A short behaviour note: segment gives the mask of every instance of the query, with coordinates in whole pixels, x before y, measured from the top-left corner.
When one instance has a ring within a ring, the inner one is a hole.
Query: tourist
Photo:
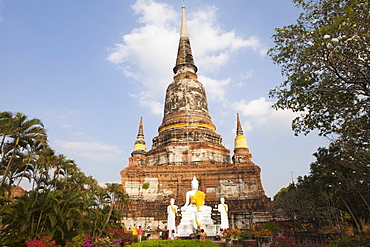
[[[138,235],[137,230],[135,226],[135,224],[132,228],[132,235]]]
[[[168,240],[169,234],[168,230],[164,231],[164,233],[162,235],[162,239],[164,240]]]
[[[151,230],[149,225],[146,230],[146,235],[148,241],[151,235]]]
[[[139,228],[137,230],[138,238],[138,242],[141,242],[143,230],[142,229],[140,225]]]
[[[175,240],[175,230],[172,230],[170,236],[170,240]]]
[[[256,231],[256,229],[257,231],[256,226],[254,222],[251,228],[252,232]]]
[[[200,236],[199,241],[202,241],[200,242],[206,241],[207,235],[205,231],[203,230],[205,229],[201,229],[201,232],[197,234]]]

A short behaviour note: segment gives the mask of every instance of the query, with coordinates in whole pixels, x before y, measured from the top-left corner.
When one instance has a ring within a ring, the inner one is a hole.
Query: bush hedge
[[[186,247],[190,247],[188,246],[197,247],[217,247],[217,245],[208,240],[203,242],[201,242],[198,240],[152,240],[148,241],[143,241],[139,243],[134,243],[130,246],[137,247]]]

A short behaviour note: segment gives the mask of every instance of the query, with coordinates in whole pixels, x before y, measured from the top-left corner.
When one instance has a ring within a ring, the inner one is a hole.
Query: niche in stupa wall
[[[126,181],[124,185],[124,189],[130,198],[131,199],[136,200],[138,199],[148,201],[154,201],[159,198],[161,197],[165,197],[169,196],[173,194],[173,191],[168,188],[163,188],[163,185],[158,183],[159,179],[155,178],[145,177],[143,181],[144,182],[134,181]]]
[[[219,185],[220,186],[207,188],[207,190],[211,193],[215,193],[216,197],[234,198],[243,199],[249,199],[254,198],[259,196],[262,192],[261,188],[254,183],[246,182],[241,179],[231,180],[233,179],[228,179],[226,180],[219,180]],[[259,181],[255,181],[253,182],[257,182]]]
[[[137,181],[126,181],[124,187],[125,192],[129,195],[130,198],[134,199],[139,198],[140,194],[140,191],[141,183]]]

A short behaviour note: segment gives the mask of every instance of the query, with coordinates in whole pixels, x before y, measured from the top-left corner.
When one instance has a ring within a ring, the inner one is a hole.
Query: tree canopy
[[[129,201],[120,184],[108,184],[104,187],[99,186],[96,180],[90,176],[86,176],[78,167],[76,163],[62,154],[57,154],[48,146],[46,131],[40,119],[29,119],[24,113],[0,112],[0,136],[1,140],[0,149],[0,217],[2,225],[0,232],[0,245],[15,246],[22,246],[26,240],[33,240],[43,236],[51,237],[56,240],[58,244],[65,244],[78,234],[87,233],[95,238],[107,233],[109,229],[121,228],[119,221],[123,217],[122,206]],[[15,193],[20,183],[25,178],[30,182],[31,190],[15,197]]]
[[[340,135],[359,143],[368,145],[369,140],[370,78],[370,2],[366,0],[293,0],[297,7],[302,7],[303,13],[297,18],[297,23],[276,29],[276,33],[273,35],[275,46],[268,51],[274,62],[281,66],[282,72],[287,78],[281,85],[270,91],[270,96],[278,99],[274,105],[275,109],[288,109],[303,113],[293,121],[292,127],[296,134],[309,132],[316,129],[323,135],[332,133]]]
[[[370,125],[369,117],[370,99],[370,2],[366,0],[291,0],[303,11],[298,18],[296,23],[277,29],[273,37],[276,45],[269,50],[269,54],[274,62],[281,66],[281,70],[286,79],[282,84],[270,91],[270,96],[278,100],[274,105],[274,109],[288,109],[302,114],[292,121],[292,128],[297,136],[299,133],[307,134],[313,130],[318,130],[320,135],[328,136],[332,138],[328,148],[322,147],[314,154],[316,161],[311,164],[311,171],[309,175],[299,179],[298,185],[289,187],[278,194],[276,198],[276,205],[285,209],[287,215],[302,221],[319,221],[324,224],[329,223],[334,226],[341,220],[350,221],[360,232],[370,221],[370,202],[369,193],[370,153],[369,149]],[[300,203],[305,199],[305,208],[312,207],[311,214],[307,214]]]

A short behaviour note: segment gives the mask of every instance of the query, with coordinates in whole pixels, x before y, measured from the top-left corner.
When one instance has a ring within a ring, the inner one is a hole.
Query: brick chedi
[[[238,114],[237,118],[237,128],[234,149],[234,154],[231,161],[230,152],[222,143],[222,137],[218,134],[209,114],[205,89],[202,83],[197,80],[197,71],[192,54],[187,28],[185,12],[185,7],[182,7],[182,18],[180,38],[176,64],[173,69],[174,75],[174,81],[167,87],[163,120],[158,129],[158,136],[154,137],[151,150],[146,151],[146,143],[144,139],[143,122],[141,118],[138,133],[128,167],[122,170],[120,174],[123,187],[132,201],[125,209],[126,216],[123,222],[128,226],[138,225],[164,228],[166,224],[166,208],[169,204],[171,198],[175,198],[175,204],[183,206],[185,198],[185,194],[190,188],[190,182],[195,175],[200,183],[199,189],[206,193],[206,205],[213,207],[219,203],[219,198],[224,197],[229,207],[229,216],[232,227],[249,228],[252,222],[269,220],[269,211],[270,199],[266,197],[260,179],[260,168],[252,162],[252,156],[249,151]]]

